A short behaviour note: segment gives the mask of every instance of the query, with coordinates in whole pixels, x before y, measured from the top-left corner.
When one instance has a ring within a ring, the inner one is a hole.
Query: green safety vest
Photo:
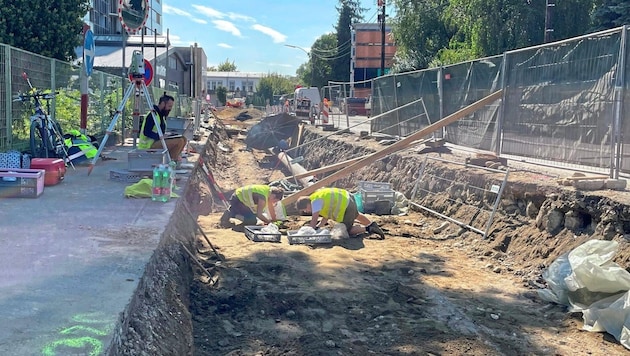
[[[78,130],[70,130],[65,133],[73,137],[71,137],[64,139],[65,146],[69,148],[76,147],[85,154],[86,157],[90,159],[95,157],[98,151],[98,150],[91,142],[89,138]]]
[[[150,149],[153,144],[156,141],[151,138],[148,137],[143,134],[145,125],[147,121],[147,117],[145,117],[140,128],[139,137],[138,143],[137,146],[139,149]],[[158,120],[158,125],[162,119],[158,113],[154,113],[154,114]],[[154,125],[152,132],[157,133],[158,133],[158,131],[156,125]],[[152,120],[154,118],[150,117],[148,119]]]
[[[336,188],[322,188],[310,195],[311,202],[320,199],[322,199],[324,203],[322,208],[319,214],[327,219],[331,219],[337,222],[343,222],[344,215],[349,202],[349,194],[347,190]]]
[[[253,192],[263,196],[265,199],[265,206],[266,206],[270,192],[270,186],[266,185],[247,185],[236,190],[235,194],[240,201],[251,209],[255,212],[257,209],[257,205],[253,199]]]

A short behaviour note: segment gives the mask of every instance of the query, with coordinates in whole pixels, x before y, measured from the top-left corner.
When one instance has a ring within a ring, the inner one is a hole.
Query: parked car
[[[364,116],[368,116],[368,111],[366,107],[367,98],[345,98],[345,105],[346,113],[351,116],[359,115]]]

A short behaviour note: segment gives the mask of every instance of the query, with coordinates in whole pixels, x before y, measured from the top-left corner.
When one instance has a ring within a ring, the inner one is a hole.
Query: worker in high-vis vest
[[[249,185],[236,189],[230,200],[230,205],[229,209],[225,211],[221,219],[220,223],[222,227],[230,227],[231,223],[230,219],[239,215],[243,216],[243,225],[257,225],[257,218],[266,224],[278,221],[275,211],[275,207],[284,198],[284,189],[261,184],[259,185]],[[269,217],[264,215],[265,210],[269,213]]]
[[[349,236],[356,236],[364,233],[375,234],[379,235],[379,239],[384,239],[384,234],[381,228],[375,222],[371,222],[369,218],[359,212],[353,195],[344,189],[336,188],[321,188],[310,195],[298,198],[296,205],[297,210],[311,215],[311,219],[310,226],[315,229],[322,227],[327,224],[328,220],[332,220],[345,225]],[[362,225],[354,225],[355,220]],[[323,218],[319,222],[319,216]]]
[[[158,105],[154,105],[153,109],[158,119],[161,131],[164,135],[165,142],[171,159],[177,162],[181,160],[181,154],[187,144],[187,139],[181,135],[168,135],[166,132],[167,128],[166,124],[166,120],[174,104],[174,98],[166,93],[160,98]],[[163,147],[151,112],[144,119],[140,128],[138,145],[136,146],[140,149],[159,149]]]

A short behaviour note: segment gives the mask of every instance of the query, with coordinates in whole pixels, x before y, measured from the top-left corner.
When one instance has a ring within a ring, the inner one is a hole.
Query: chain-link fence
[[[23,151],[29,148],[29,135],[30,117],[33,113],[33,105],[13,100],[16,94],[30,92],[29,83],[21,76],[26,73],[35,89],[56,93],[53,99],[44,104],[49,113],[61,126],[64,131],[80,128],[80,104],[81,100],[80,75],[81,67],[35,54],[6,45],[0,44],[0,102],[4,104],[0,106],[0,152],[12,149]],[[103,135],[124,98],[124,89],[130,85],[129,79],[98,71],[93,71],[88,82],[89,111],[88,109],[87,133],[98,137]],[[189,97],[180,95],[171,91],[166,92],[176,98],[176,104],[171,112],[170,116],[190,116],[192,112],[192,103]],[[133,99],[125,103],[124,115],[120,117],[115,128],[122,138],[122,130],[131,135]],[[150,86],[149,90],[152,98],[156,103],[166,90]]]
[[[589,167],[594,171],[608,172],[616,178],[620,172],[630,173],[630,156],[625,154],[625,146],[630,143],[630,114],[625,114],[624,105],[630,104],[628,72],[630,65],[626,26],[566,40],[507,52],[502,55],[479,59],[442,67],[380,77],[371,81],[372,105],[371,131],[404,137],[445,117],[502,88],[504,98],[447,126],[435,134],[456,145],[491,151],[503,156],[517,156],[525,160],[575,168]],[[392,110],[404,106],[404,110]]]

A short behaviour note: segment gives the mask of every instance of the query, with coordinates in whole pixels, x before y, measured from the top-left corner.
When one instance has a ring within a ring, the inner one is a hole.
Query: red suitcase
[[[30,169],[38,169],[45,170],[45,174],[44,185],[47,186],[55,185],[61,182],[64,178],[66,172],[66,168],[64,160],[60,158],[31,158]]]

